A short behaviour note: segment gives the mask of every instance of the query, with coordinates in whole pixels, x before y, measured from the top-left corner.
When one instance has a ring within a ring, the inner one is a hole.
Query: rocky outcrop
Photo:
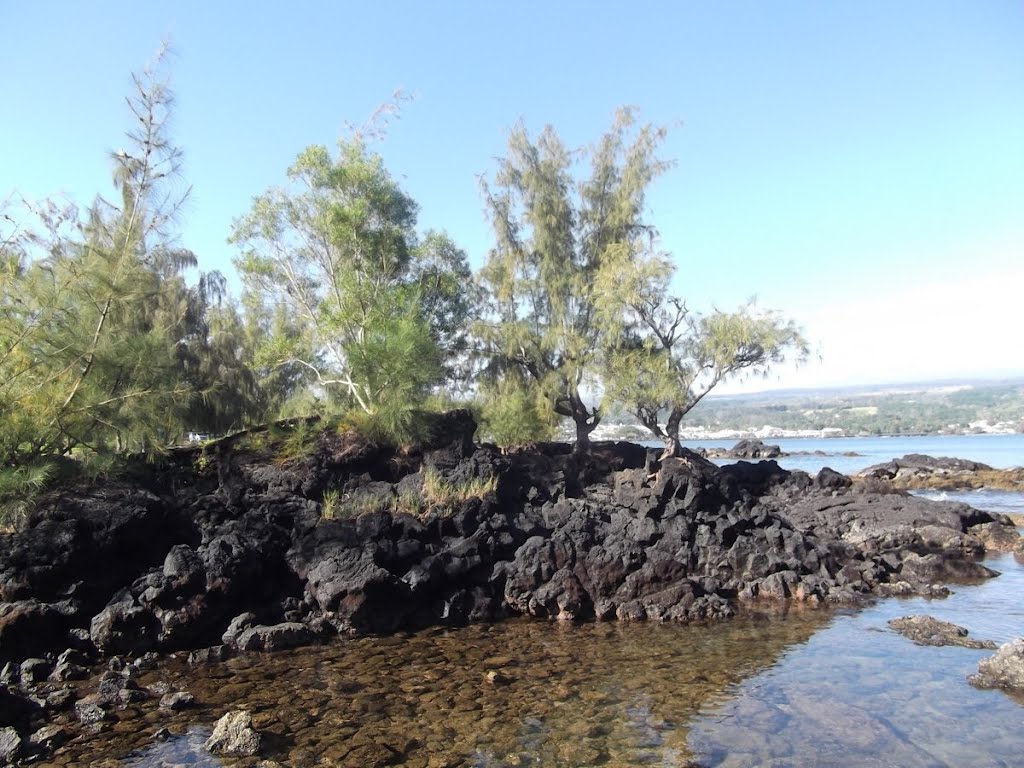
[[[765,462],[716,466],[692,452],[660,462],[658,451],[627,443],[597,443],[586,461],[561,444],[541,444],[509,455],[472,442],[474,423],[466,411],[437,417],[433,439],[414,450],[394,450],[345,433],[325,430],[304,455],[283,461],[270,443],[259,448],[220,445],[200,457],[197,449],[177,451],[160,466],[140,465],[129,479],[65,490],[47,501],[20,533],[6,535],[0,554],[0,661],[46,656],[52,673],[72,680],[95,657],[202,649],[195,663],[235,651],[272,651],[347,632],[386,632],[435,624],[493,620],[516,612],[547,618],[691,621],[727,617],[743,602],[790,599],[813,603],[857,601],[875,595],[938,592],[942,581],[987,578],[993,573],[977,561],[991,541],[1008,548],[1019,538],[1008,520],[960,505],[922,500],[896,492],[870,493],[827,468],[815,478]],[[326,495],[334,499],[332,520],[322,515]],[[78,656],[55,658],[72,648]]]
[[[803,485],[814,483],[794,472],[787,482],[779,484],[770,494],[796,527],[832,543],[834,547],[851,546],[863,559],[863,578],[869,590],[884,594],[926,593],[928,585],[939,585],[945,582],[968,582],[989,578],[997,574],[976,560],[985,552],[984,542],[973,533],[980,526],[995,523],[1007,537],[1020,538],[1011,521],[1004,517],[977,510],[961,503],[931,501],[892,490],[885,492],[866,492],[859,486],[826,494],[803,491]]]
[[[996,649],[996,644],[991,641],[984,641],[967,638],[969,633],[967,629],[951,623],[942,621],[929,616],[907,616],[889,620],[888,625],[895,631],[920,645],[933,646],[946,646],[951,645],[975,649]]]
[[[723,458],[751,460],[773,459],[788,455],[781,450],[780,446],[773,444],[766,444],[758,439],[742,439],[729,449],[714,448],[702,450],[701,454],[707,458]]]
[[[920,454],[909,454],[901,458],[870,466],[856,474],[859,480],[866,481],[884,481],[899,489],[975,489],[987,487],[1014,490],[1024,489],[1024,468],[1008,469],[995,469],[983,463],[954,458],[936,457]]]
[[[969,682],[976,687],[987,689],[992,688],[998,688],[1019,693],[1024,692],[1024,637],[1001,645],[994,655],[979,662],[977,674],[969,677]]]

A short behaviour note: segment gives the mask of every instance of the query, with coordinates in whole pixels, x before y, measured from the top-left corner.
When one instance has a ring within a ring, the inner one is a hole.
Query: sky
[[[534,134],[550,123],[571,148],[591,145],[609,128],[617,106],[635,105],[642,120],[670,127],[661,155],[676,165],[650,189],[648,214],[676,265],[675,289],[696,309],[733,309],[750,297],[797,320],[816,350],[808,363],[727,387],[723,391],[1024,375],[1021,306],[1024,301],[1024,4],[1017,0],[713,3],[518,2],[299,2],[288,4],[221,2],[12,2],[0,2],[4,41],[0,49],[0,198],[64,195],[83,205],[111,190],[109,153],[124,145],[131,78],[167,39],[174,52],[168,67],[177,102],[171,134],[186,155],[184,173],[193,190],[180,224],[180,242],[195,252],[203,269],[223,271],[234,286],[230,222],[247,211],[254,196],[284,181],[288,164],[309,144],[333,145],[350,124],[361,124],[399,88],[413,96],[376,150],[420,208],[420,228],[446,229],[478,268],[492,243],[480,189],[519,120]]]

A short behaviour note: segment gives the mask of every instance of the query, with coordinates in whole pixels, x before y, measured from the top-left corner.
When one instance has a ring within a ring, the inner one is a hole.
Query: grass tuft
[[[497,477],[477,478],[464,482],[450,482],[435,470],[427,468],[423,473],[423,483],[420,491],[404,491],[400,494],[390,496],[357,492],[351,495],[342,495],[336,488],[324,492],[320,517],[325,520],[337,520],[352,519],[366,513],[384,511],[394,514],[407,514],[422,518],[432,513],[444,515],[454,514],[463,504],[472,499],[482,499],[497,490]]]
[[[31,511],[42,493],[56,477],[58,468],[55,462],[43,461],[16,467],[0,469],[0,528],[17,527]]]

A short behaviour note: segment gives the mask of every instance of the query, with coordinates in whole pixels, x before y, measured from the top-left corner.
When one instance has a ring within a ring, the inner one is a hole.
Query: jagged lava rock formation
[[[431,443],[406,452],[363,440],[351,433],[323,432],[308,455],[287,462],[221,442],[199,462],[199,448],[177,451],[160,466],[140,465],[133,478],[62,490],[42,505],[22,531],[4,535],[0,551],[0,661],[17,661],[73,649],[91,656],[206,648],[223,645],[244,650],[274,650],[349,632],[386,632],[435,624],[494,620],[517,612],[545,618],[694,621],[728,617],[744,601],[852,602],[872,595],[934,593],[944,581],[985,578],[994,574],[977,561],[986,547],[972,531],[983,525],[1017,536],[1009,520],[957,504],[927,501],[896,493],[860,493],[845,476],[825,469],[815,478],[781,469],[773,462],[718,467],[694,454],[658,462],[656,452],[628,443],[596,444],[589,460],[581,460],[564,444],[547,444],[507,455],[471,441],[475,426],[468,412],[456,411],[437,418]],[[476,482],[488,492],[444,506],[403,513],[403,500],[420,498],[428,472],[455,490]],[[323,518],[324,497],[334,489],[350,517]]]

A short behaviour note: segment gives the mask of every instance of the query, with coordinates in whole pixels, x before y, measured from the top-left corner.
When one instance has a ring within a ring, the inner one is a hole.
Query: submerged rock
[[[236,757],[255,756],[260,752],[262,739],[260,735],[253,727],[252,714],[248,711],[244,710],[226,713],[216,724],[213,733],[205,743],[205,749],[215,755]]]
[[[58,725],[50,725],[42,727],[31,735],[29,741],[32,745],[48,753],[56,749],[69,740],[71,736],[64,728]]]
[[[195,699],[194,695],[186,691],[168,693],[162,696],[159,703],[159,708],[177,711],[190,707],[195,703]]]
[[[1019,638],[1001,646],[993,656],[981,660],[978,665],[978,673],[968,678],[969,682],[976,687],[985,689],[998,688],[1016,692],[1024,692],[1024,638]]]
[[[952,645],[976,649],[995,649],[996,645],[993,641],[969,639],[967,629],[954,624],[936,619],[930,616],[904,616],[889,621],[888,625],[895,631],[920,645],[935,646],[943,646]]]

